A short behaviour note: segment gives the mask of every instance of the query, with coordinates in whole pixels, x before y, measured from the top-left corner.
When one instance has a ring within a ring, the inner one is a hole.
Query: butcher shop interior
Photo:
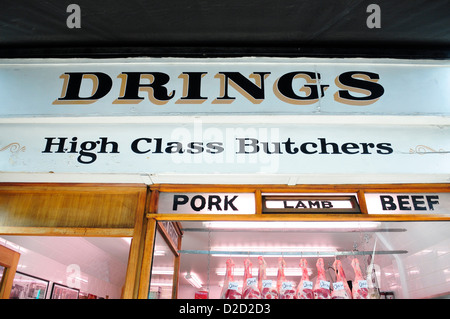
[[[450,257],[448,249],[449,245],[448,231],[450,226],[448,222],[288,222],[195,221],[176,222],[183,234],[181,248],[178,252],[180,257],[178,298],[200,298],[203,294],[211,298],[220,298],[224,292],[224,282],[237,282],[237,293],[242,294],[245,272],[259,282],[265,267],[265,279],[275,290],[280,281],[291,283],[291,290],[295,292],[301,280],[312,282],[313,288],[318,281],[327,282],[332,286],[344,278],[352,291],[355,287],[354,283],[366,279],[370,298],[448,298],[450,277],[448,266]],[[173,263],[175,255],[159,231],[156,236],[150,291],[150,298],[172,298],[173,286]],[[302,278],[302,266],[306,266],[307,279]],[[354,267],[359,267],[362,278],[356,278],[356,273]],[[320,258],[324,263],[318,268]],[[285,278],[279,278],[283,271]],[[332,291],[340,291],[327,287]]]
[[[150,285],[148,298],[163,299],[225,298],[224,283],[236,283],[237,298],[241,298],[246,268],[260,290],[259,281],[276,290],[278,281],[289,283],[291,292],[296,293],[300,282],[309,281],[312,289],[322,281],[326,284],[331,297],[340,291],[338,285],[344,278],[351,292],[358,279],[367,283],[368,298],[390,299],[423,298],[449,298],[450,276],[449,267],[449,222],[419,221],[415,222],[309,222],[187,221],[163,222],[156,233]],[[120,298],[120,290],[124,283],[129,246],[129,241],[119,238],[55,237],[33,236],[2,236],[1,242],[19,249],[26,256],[19,265],[18,274],[33,272],[40,278],[56,277],[59,273],[63,278],[71,274],[66,271],[75,263],[83,270],[77,279],[79,284],[78,298]],[[181,248],[176,252],[165,236],[178,227],[182,232]],[[356,278],[354,259],[356,259],[363,278]],[[318,262],[320,258],[323,262],[318,284]],[[37,296],[36,289],[29,293],[40,299],[44,299],[45,295]],[[178,273],[175,264],[177,255],[180,260]],[[16,283],[16,294],[20,293],[21,285]],[[178,287],[174,286],[174,277],[178,277]],[[284,273],[284,278],[280,277],[280,267]],[[53,293],[49,286],[45,294]],[[289,290],[284,296],[289,299]],[[46,267],[40,268],[45,263]]]

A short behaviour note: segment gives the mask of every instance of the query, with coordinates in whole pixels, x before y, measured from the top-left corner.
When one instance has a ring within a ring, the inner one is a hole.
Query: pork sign
[[[158,213],[193,214],[255,214],[255,197],[254,193],[166,193],[162,192],[159,196],[158,209]]]

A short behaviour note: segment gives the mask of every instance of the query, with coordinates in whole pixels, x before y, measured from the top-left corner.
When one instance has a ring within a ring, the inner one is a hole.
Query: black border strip
[[[347,44],[316,46],[250,46],[246,47],[222,44],[218,46],[110,46],[54,46],[50,45],[44,46],[21,45],[17,46],[6,46],[0,47],[0,58],[113,58],[136,57],[177,57],[196,58],[241,57],[249,56],[266,57],[306,57],[329,58],[383,58],[406,59],[450,59],[450,45],[438,45],[434,46],[417,44],[411,45],[345,45]]]

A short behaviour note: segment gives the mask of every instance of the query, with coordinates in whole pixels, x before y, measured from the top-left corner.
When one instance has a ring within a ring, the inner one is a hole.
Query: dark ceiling
[[[125,1],[79,0],[0,0],[0,57],[68,57],[77,56],[102,57],[125,56],[231,56],[242,55],[307,56],[342,56],[432,58],[446,59],[450,57],[450,0],[251,0],[129,0]],[[69,4],[78,4],[81,10],[81,28],[68,28],[66,22],[71,13],[66,11]],[[369,15],[367,8],[372,3],[380,6],[381,28],[368,28],[366,22]]]

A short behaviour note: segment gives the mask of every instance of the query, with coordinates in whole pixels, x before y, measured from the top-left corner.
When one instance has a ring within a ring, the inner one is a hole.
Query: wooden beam
[[[19,253],[8,248],[0,245],[0,265],[5,267],[2,278],[0,281],[0,299],[9,299],[11,290],[17,267],[20,257],[20,253]]]
[[[148,299],[148,296],[150,284],[151,271],[153,259],[154,244],[157,227],[156,228],[157,223],[156,219],[148,219],[147,229],[145,239],[145,247],[141,266],[141,270],[139,282],[138,299]]]
[[[134,232],[134,228],[93,228],[71,227],[22,227],[4,226],[0,226],[0,235],[19,235],[26,236],[24,235],[41,236],[75,236],[98,237],[132,237]]]
[[[132,240],[129,255],[126,277],[122,297],[125,299],[133,299],[137,298],[138,292],[139,279],[141,267],[140,267],[144,252],[145,236],[145,229],[147,224],[147,220],[145,216],[148,195],[148,191],[140,193],[135,215],[135,222]]]

